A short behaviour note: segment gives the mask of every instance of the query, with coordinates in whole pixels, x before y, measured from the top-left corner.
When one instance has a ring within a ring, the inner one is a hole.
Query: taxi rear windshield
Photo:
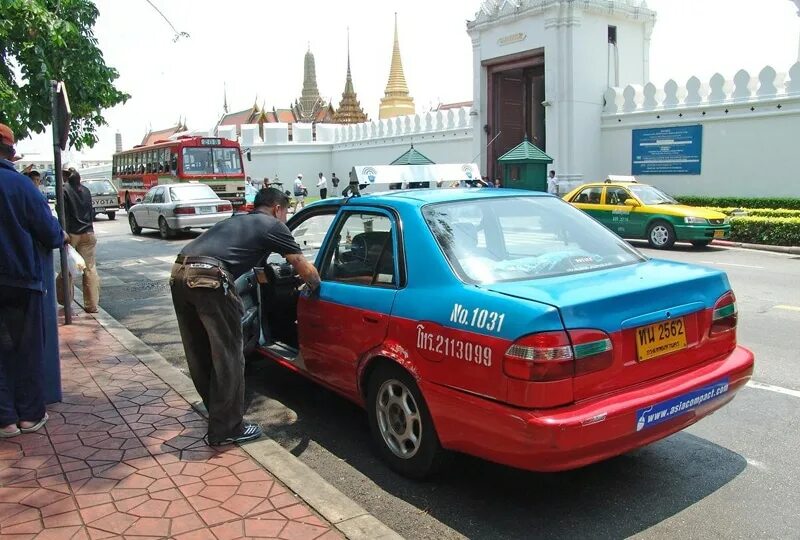
[[[423,208],[424,218],[453,270],[463,281],[479,284],[532,279],[591,271],[636,263],[646,259],[620,238],[576,208],[554,197],[528,197],[522,196],[466,200],[458,202],[430,205]]]

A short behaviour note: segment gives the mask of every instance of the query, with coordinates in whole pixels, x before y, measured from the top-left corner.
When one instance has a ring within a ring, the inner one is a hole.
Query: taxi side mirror
[[[624,201],[625,206],[637,207],[641,206],[639,202],[635,199],[631,198],[629,198]]]

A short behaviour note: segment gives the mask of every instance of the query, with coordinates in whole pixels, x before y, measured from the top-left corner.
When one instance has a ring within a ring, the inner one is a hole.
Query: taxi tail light
[[[711,325],[709,334],[712,336],[735,330],[737,325],[738,313],[734,293],[730,290],[717,300],[713,308]]]
[[[511,378],[534,381],[551,381],[574,377],[574,360],[573,351],[567,333],[563,331],[538,333],[523,337],[512,344],[505,353],[503,367],[505,374]]]
[[[605,369],[611,366],[613,362],[613,345],[610,336],[606,333],[600,330],[592,329],[578,329],[569,331],[569,335],[572,342],[573,352],[575,359],[575,375],[578,376]]]
[[[187,206],[189,207],[176,207],[174,210],[174,214],[179,215],[191,215],[196,213],[195,207],[191,206]]]
[[[589,329],[548,332],[529,335],[518,340],[509,347],[504,356],[504,373],[511,378],[535,381],[550,381],[566,379],[604,369],[611,366],[613,361],[613,347],[610,337],[604,331]]]
[[[218,204],[216,208],[217,212],[232,212],[233,208],[231,203],[221,203],[223,204]]]

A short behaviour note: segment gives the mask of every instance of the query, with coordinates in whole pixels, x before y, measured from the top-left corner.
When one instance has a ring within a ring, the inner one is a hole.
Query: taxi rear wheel
[[[142,229],[138,224],[134,215],[134,214],[130,213],[128,218],[130,229],[133,235],[141,235]]]
[[[658,249],[669,249],[674,245],[676,238],[673,226],[664,221],[658,220],[651,224],[648,229],[648,241],[651,247]]]
[[[378,366],[369,378],[367,392],[367,410],[372,438],[381,456],[392,469],[405,476],[418,479],[422,479],[431,475],[438,469],[442,453],[442,449],[425,401],[412,376],[397,365],[387,363]]]

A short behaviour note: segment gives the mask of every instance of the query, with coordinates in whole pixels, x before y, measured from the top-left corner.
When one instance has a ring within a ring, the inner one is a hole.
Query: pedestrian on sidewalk
[[[319,173],[319,179],[317,183],[318,189],[319,187],[320,197],[323,200],[327,198],[327,194],[328,188],[327,180],[324,176],[322,172]]]
[[[549,174],[547,181],[547,192],[551,194],[558,195],[558,184],[555,171],[550,169]]]
[[[307,193],[307,190],[303,184],[302,177],[304,176],[299,172],[294,182],[293,189],[294,198],[293,213],[296,213],[298,205],[299,203],[300,209],[304,208],[304,198]]]
[[[68,181],[64,188],[64,215],[66,230],[69,235],[70,243],[83,258],[86,265],[83,272],[82,285],[84,300],[84,310],[89,313],[98,313],[99,297],[99,279],[96,268],[96,238],[93,227],[94,212],[91,193],[86,187],[82,185],[80,175],[73,167],[64,172]],[[60,289],[61,285],[61,275],[59,274],[57,284],[59,303],[63,304],[64,294]]]
[[[178,256],[172,270],[170,284],[174,307],[191,377],[209,414],[208,443],[213,446],[247,441],[260,437],[262,432],[260,425],[244,421],[244,375],[243,336],[241,324],[243,305],[234,285],[235,280],[258,264],[271,253],[277,253],[285,257],[309,288],[317,289],[320,279],[315,267],[306,260],[285,223],[289,204],[288,198],[278,189],[266,188],[259,191],[254,200],[254,210],[246,215],[221,222],[185,246]]]
[[[44,272],[52,272],[52,268],[43,268],[40,249],[57,249],[68,240],[41,194],[28,178],[15,170],[11,160],[15,156],[13,131],[7,126],[0,123],[0,328],[0,438],[38,431],[48,419],[45,408],[43,389],[44,371],[44,324],[43,320]]]
[[[340,181],[341,180],[337,177],[335,171],[334,173],[333,171],[331,180],[333,187],[334,193],[336,193]]]

